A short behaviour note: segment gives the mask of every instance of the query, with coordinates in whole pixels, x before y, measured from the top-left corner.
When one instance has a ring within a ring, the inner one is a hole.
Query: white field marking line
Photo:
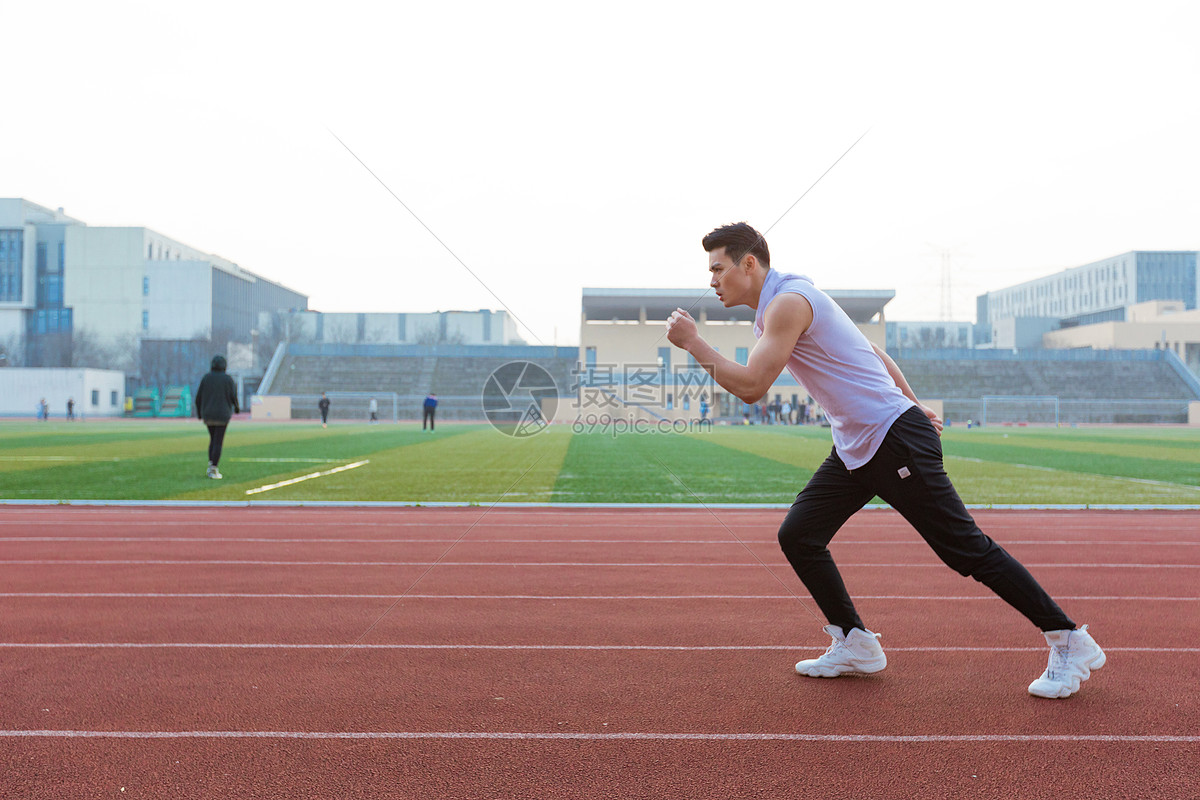
[[[13,565],[132,566],[161,565],[216,566],[270,566],[325,567],[331,566],[386,567],[453,566],[468,567],[626,567],[763,568],[759,562],[489,562],[371,561],[311,561],[147,559],[142,560],[25,559],[21,560],[0,560],[0,566]],[[1200,564],[1091,563],[1025,563],[1026,568],[1193,569],[1200,569]],[[840,563],[839,568],[887,568],[894,569],[931,568],[946,569],[942,562],[927,563]]]
[[[337,459],[319,458],[228,458],[227,461],[253,463],[335,463]]]
[[[412,651],[523,651],[546,652],[555,651],[641,652],[725,652],[805,651],[821,649],[825,644],[757,645],[502,645],[476,644],[396,644],[185,642],[0,642],[0,649],[28,649],[43,650],[72,649],[122,649],[311,650]],[[1044,653],[1047,647],[981,647],[959,646],[925,647],[889,647],[886,652],[929,653],[1023,653],[1027,652]],[[1105,645],[1104,652],[1134,652],[1184,654],[1200,654],[1200,647],[1181,648],[1159,647],[1113,647]]]
[[[42,730],[0,730],[0,738],[140,739],[291,739],[314,740],[492,740],[643,741],[702,741],[846,743],[1031,743],[1063,742],[1068,743],[1194,743],[1200,741],[1198,735],[1136,734],[907,734],[818,734],[784,733],[617,732],[605,733],[571,732],[432,731],[224,731],[218,730],[152,731]]]
[[[0,592],[0,598],[97,598],[130,599],[344,599],[386,600],[399,598],[433,600],[467,600],[614,601],[771,600],[794,600],[792,595],[529,595],[503,594],[477,595],[443,594],[375,594],[293,593],[141,592]],[[1200,602],[1200,596],[1126,596],[1056,595],[1057,599],[1070,601],[1171,602]],[[921,601],[1001,601],[996,595],[968,596],[918,595],[855,595],[856,600]]]
[[[390,539],[350,538],[202,537],[181,537],[29,536],[0,536],[0,542],[87,542],[110,543],[221,543],[340,544],[442,544],[455,541],[449,538],[412,538]],[[477,544],[605,544],[619,545],[640,544],[650,545],[671,544],[737,546],[733,540],[625,539],[571,539],[549,538],[520,539],[512,538],[486,538],[472,540]],[[1054,546],[1072,545],[1091,546],[1200,546],[1200,541],[1072,540],[1029,540],[1005,539],[1002,544],[1029,546],[1041,545]],[[873,546],[912,545],[927,548],[927,544],[919,537],[902,540],[835,540],[834,545],[868,545]],[[772,539],[746,540],[749,544],[777,547],[777,540]]]
[[[958,456],[944,456],[944,459],[954,459],[976,463],[986,463],[990,465],[1015,467],[1039,471],[1074,475],[1099,479],[1129,482],[1144,485],[1184,489],[1194,491],[1200,491],[1200,486],[1165,481],[1161,481],[1120,476],[1114,476],[1033,465],[1003,462],[985,461],[977,458]]]
[[[5,456],[0,455],[0,461],[17,462],[117,462],[123,459],[119,457],[89,456],[51,455],[33,456],[9,455]]]
[[[290,485],[297,484],[301,482],[338,473],[359,467],[370,463],[369,460],[363,460],[335,468],[310,474],[276,483],[266,485],[245,491],[246,495],[257,494]]]

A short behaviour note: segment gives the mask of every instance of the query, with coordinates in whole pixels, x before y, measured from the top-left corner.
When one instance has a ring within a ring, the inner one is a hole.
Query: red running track
[[[868,625],[883,633],[890,667],[876,676],[825,681],[797,677],[790,665],[827,644],[809,599],[773,542],[781,511],[681,510],[0,508],[0,797],[573,798],[991,798],[1196,798],[1200,791],[1200,512],[979,511],[980,525],[1025,563],[1078,622],[1087,623],[1109,654],[1109,664],[1065,702],[1032,699],[1024,688],[1045,666],[1045,643],[1027,622],[980,586],[940,565],[914,532],[892,511],[863,511],[835,539],[833,550]]]

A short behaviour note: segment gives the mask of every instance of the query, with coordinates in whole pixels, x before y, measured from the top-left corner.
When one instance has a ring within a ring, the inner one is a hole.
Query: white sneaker
[[[1100,669],[1106,662],[1106,655],[1088,632],[1085,625],[1076,630],[1063,630],[1044,632],[1045,639],[1051,648],[1047,667],[1043,674],[1029,685],[1028,690],[1031,695],[1046,698],[1065,698],[1079,690],[1081,683],[1089,678],[1092,670]]]
[[[221,479],[223,477],[216,466],[210,465],[207,471],[207,477],[213,479]]]
[[[848,674],[871,674],[886,668],[887,660],[879,642],[880,634],[854,628],[846,635],[840,626],[828,625],[822,629],[834,639],[826,652],[818,658],[800,661],[795,666],[795,671],[804,676],[830,678]]]

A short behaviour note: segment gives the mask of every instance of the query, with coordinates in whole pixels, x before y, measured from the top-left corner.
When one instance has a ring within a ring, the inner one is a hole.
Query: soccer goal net
[[[375,422],[397,422],[399,418],[399,394],[390,392],[330,391],[325,394],[330,402],[328,417],[330,421],[352,421],[371,422],[371,401],[374,400],[377,409]],[[293,419],[320,419],[319,402],[321,398],[320,394],[291,395],[291,415]]]
[[[985,425],[992,424],[1060,424],[1060,404],[1058,396],[984,396],[982,400],[981,423]]]

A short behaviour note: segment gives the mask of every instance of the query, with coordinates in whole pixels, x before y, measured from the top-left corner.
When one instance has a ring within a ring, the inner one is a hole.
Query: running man
[[[725,307],[744,305],[756,310],[754,328],[757,342],[744,366],[722,356],[700,336],[694,319],[680,308],[668,320],[668,340],[694,357],[721,387],[750,404],[761,399],[785,367],[822,408],[832,427],[833,450],[794,501],[778,532],[781,549],[829,622],[824,629],[833,639],[824,655],[796,663],[796,673],[814,678],[877,672],[888,662],[878,639],[859,616],[826,546],[844,523],[876,494],[900,513],[949,567],[986,585],[1041,629],[1050,648],[1047,670],[1027,687],[1031,695],[1048,698],[1067,698],[1105,662],[1105,655],[1084,626],[1078,629],[1023,566],[977,527],[944,471],[940,439],[942,420],[919,402],[895,362],[883,350],[870,343],[838,305],[807,278],[770,269],[768,247],[762,236],[745,222],[718,228],[703,238],[712,288]]]

